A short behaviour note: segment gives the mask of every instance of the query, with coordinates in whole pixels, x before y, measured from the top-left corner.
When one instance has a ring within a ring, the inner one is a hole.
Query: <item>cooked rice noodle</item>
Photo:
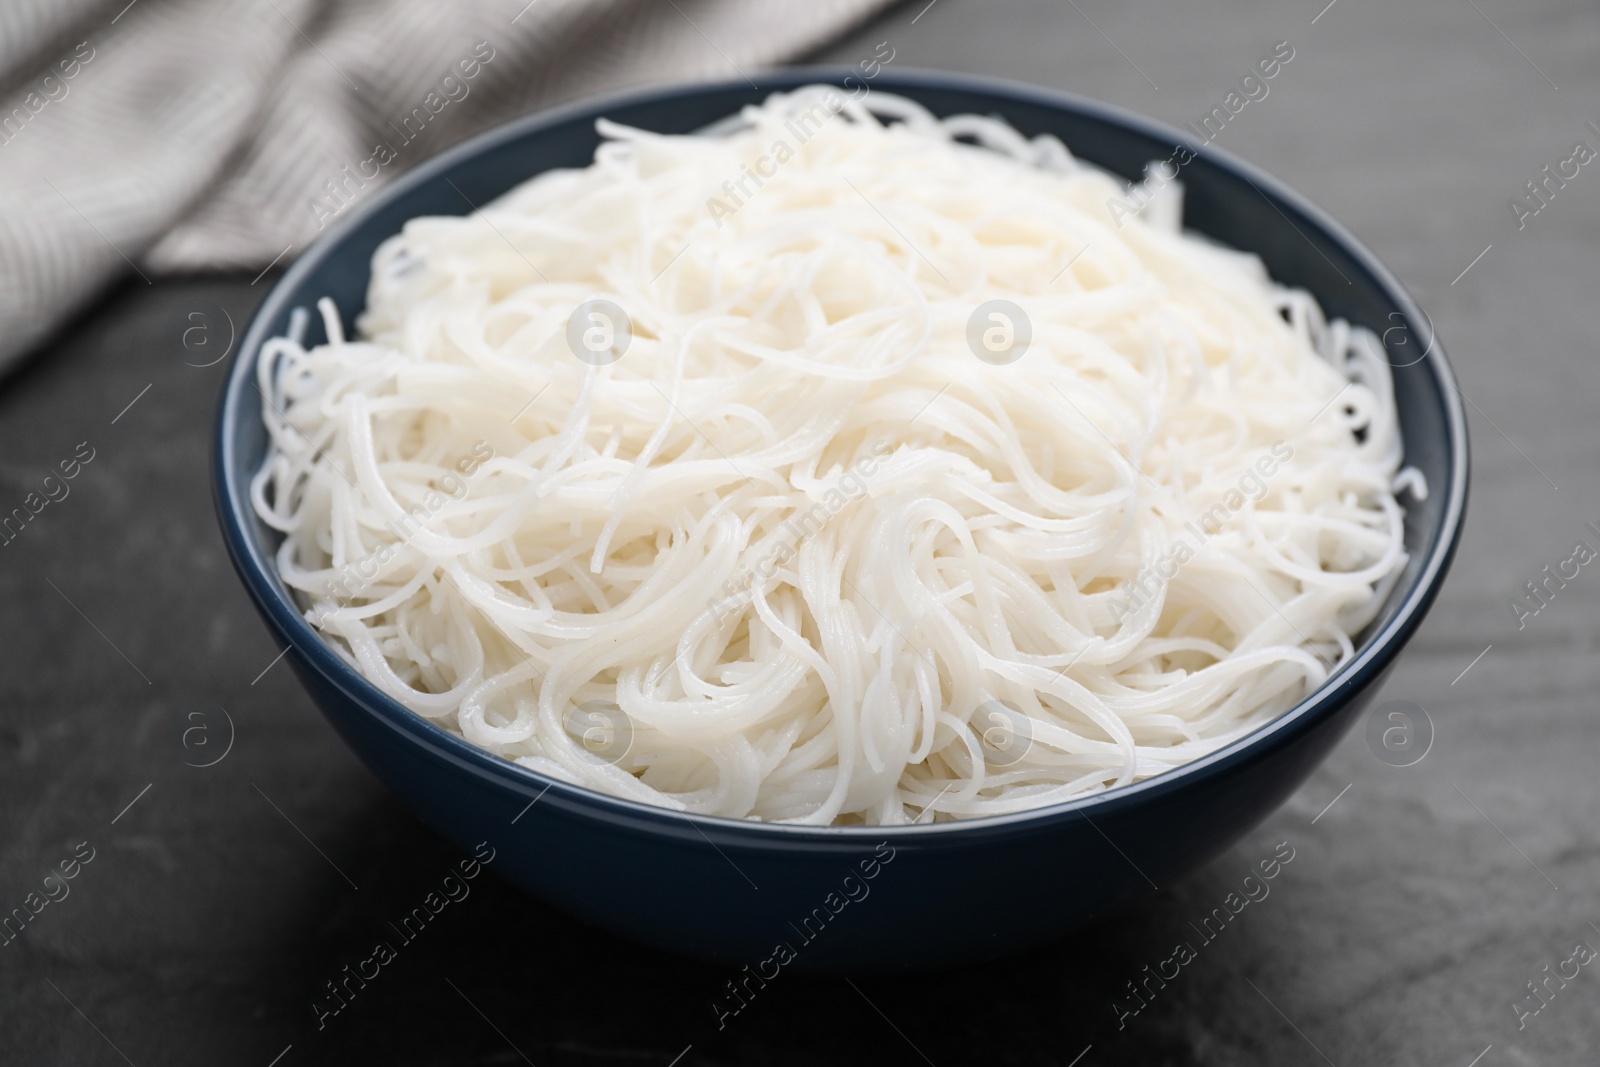
[[[553,778],[680,811],[809,824],[895,824],[1011,812],[1144,779],[1216,750],[1283,713],[1348,659],[1406,563],[1396,484],[1421,497],[1426,486],[1402,461],[1389,369],[1371,332],[1325,319],[1310,295],[1273,284],[1258,260],[1180,231],[1180,185],[1157,174],[1133,191],[1047,135],[1029,140],[995,118],[935,118],[914,103],[876,93],[835,113],[818,87],[775,96],[712,133],[672,137],[605,123],[593,166],[540,174],[469,217],[415,218],[378,250],[358,338],[346,339],[331,301],[321,303],[327,342],[305,347],[306,316],[263,348],[257,370],[271,450],[252,488],[259,517],[283,534],[277,568],[324,636],[385,694],[472,743]],[[1032,338],[1014,363],[978,358],[968,321],[995,298],[1024,308]],[[569,318],[596,297],[624,308],[632,334],[600,344],[607,365],[569,345]]]

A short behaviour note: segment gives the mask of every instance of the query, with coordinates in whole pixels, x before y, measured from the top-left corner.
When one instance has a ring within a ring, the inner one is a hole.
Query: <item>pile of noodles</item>
[[[994,118],[937,118],[880,93],[858,102],[818,87],[774,97],[709,133],[673,137],[607,124],[592,167],[541,174],[469,217],[415,218],[379,249],[358,338],[346,339],[330,302],[321,305],[329,342],[304,348],[306,317],[264,347],[258,370],[272,449],[252,488],[259,516],[284,534],[277,564],[316,628],[383,692],[476,745],[555,778],[677,810],[788,822],[895,824],[1011,812],[1149,777],[1212,751],[1289,709],[1345,659],[1405,565],[1397,484],[1425,490],[1402,462],[1389,370],[1371,333],[1326,320],[1309,295],[1274,285],[1256,259],[1180,233],[1180,186],[1161,174],[1131,191],[1048,136],[1028,140]],[[1010,300],[1025,317],[980,310]]]

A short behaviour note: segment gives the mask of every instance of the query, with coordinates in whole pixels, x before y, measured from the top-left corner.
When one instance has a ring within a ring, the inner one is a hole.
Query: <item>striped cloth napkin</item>
[[[0,324],[0,368],[16,360],[116,277],[214,269],[259,269],[292,259],[329,221],[408,167],[474,132],[537,107],[620,85],[668,79],[737,77],[807,53],[889,3],[885,0],[197,0],[0,0]]]

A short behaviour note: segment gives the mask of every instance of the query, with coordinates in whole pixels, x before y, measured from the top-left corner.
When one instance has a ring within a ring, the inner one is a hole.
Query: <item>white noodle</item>
[[[1427,486],[1402,461],[1389,370],[1372,333],[1325,319],[1311,296],[1272,284],[1257,259],[1179,232],[1180,186],[1150,171],[1150,208],[1118,227],[1107,205],[1128,191],[1048,136],[1029,140],[995,119],[968,115],[939,121],[914,103],[876,94],[814,124],[824,89],[810,88],[749,108],[716,135],[664,136],[606,123],[593,167],[541,174],[468,218],[415,218],[379,249],[358,338],[346,340],[331,301],[320,305],[330,342],[306,350],[297,329],[264,345],[257,370],[272,447],[251,491],[261,519],[284,534],[277,565],[315,626],[383,692],[474,744],[540,772],[616,795],[697,813],[807,823],[900,823],[1005,813],[1146,778],[1214,750],[1284,712],[1347,658],[1405,564],[1398,488],[1422,500]],[[622,358],[603,367],[575,358],[565,338],[575,307],[598,296],[625,308],[633,334]],[[974,308],[999,297],[1024,307],[1032,344],[1008,366],[981,361],[966,341]],[[620,706],[626,751],[586,749],[573,707]],[[991,732],[999,706],[1024,746]]]

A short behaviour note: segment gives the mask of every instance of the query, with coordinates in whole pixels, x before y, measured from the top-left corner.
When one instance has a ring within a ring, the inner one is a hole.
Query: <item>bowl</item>
[[[767,978],[779,967],[813,971],[904,970],[957,964],[1011,952],[1064,934],[1183,875],[1225,849],[1274,810],[1304,781],[1370,702],[1434,599],[1456,548],[1467,495],[1468,445],[1461,399],[1428,319],[1385,268],[1341,226],[1267,174],[1176,131],[1106,105],[1040,88],[952,74],[882,69],[870,87],[917,100],[935,113],[1000,114],[1025,135],[1054,132],[1079,156],[1131,180],[1183,144],[1195,155],[1182,169],[1189,228],[1260,256],[1278,282],[1308,289],[1328,312],[1381,333],[1391,359],[1406,462],[1427,476],[1428,499],[1408,505],[1404,536],[1410,562],[1348,662],[1289,712],[1217,752],[1152,778],[1094,795],[1004,816],[902,827],[805,827],[684,814],[616,798],[545,777],[474,747],[389,699],[342,660],[307,623],[274,570],[275,535],[253,516],[248,487],[267,445],[253,373],[262,342],[285,331],[292,311],[331,296],[349,332],[365,301],[370,259],[377,246],[415,215],[462,215],[541,171],[588,163],[597,144],[596,117],[664,132],[695,132],[773,92],[812,83],[862,86],[859,71],[793,69],[765,75],[759,92],[745,81],[658,87],[581,102],[524,118],[482,134],[431,159],[372,196],[300,257],[263,300],[228,371],[216,426],[214,489],[223,535],[237,571],[302,684],[341,737],[422,820],[469,853],[484,842],[491,869],[543,901],[619,934],[679,953],[751,968]],[[311,315],[307,343],[322,341],[320,317]]]

